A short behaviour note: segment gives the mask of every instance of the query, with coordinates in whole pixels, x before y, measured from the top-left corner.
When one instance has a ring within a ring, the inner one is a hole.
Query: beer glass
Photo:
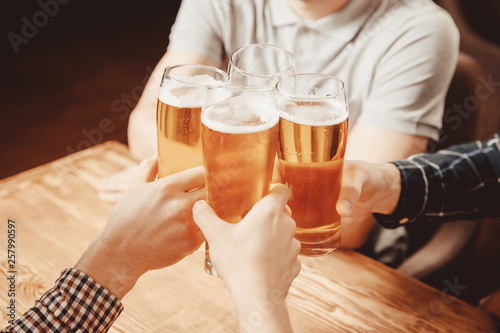
[[[279,116],[276,103],[276,94],[274,88],[268,88],[237,86],[228,86],[207,87],[206,98],[201,114],[202,130],[202,144],[205,170],[206,200],[220,218],[231,223],[239,223],[255,204],[269,192],[277,146]],[[211,264],[207,244],[206,251],[205,269],[209,274],[216,275]]]
[[[301,242],[301,254],[309,256],[325,255],[334,251],[340,244],[340,218],[335,208],[339,195],[348,128],[348,107],[344,83],[339,79],[328,75],[318,74],[299,74],[282,80],[276,85],[280,118],[280,135],[278,149],[281,180],[291,189],[291,196],[288,203],[297,227],[295,238]]]
[[[231,55],[228,68],[228,72],[231,84],[236,85],[242,85],[268,87],[274,87],[277,82],[281,79],[295,74],[295,61],[294,57],[288,50],[274,45],[266,44],[251,44],[235,50]]]
[[[227,73],[209,66],[199,65],[179,65],[166,67],[160,87],[157,108],[158,167],[158,178],[164,177],[203,164],[201,141],[201,107],[205,97],[205,90],[207,86],[224,84],[228,79]]]

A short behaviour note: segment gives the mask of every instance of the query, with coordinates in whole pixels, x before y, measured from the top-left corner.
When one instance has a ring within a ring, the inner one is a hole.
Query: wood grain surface
[[[17,279],[16,283],[18,316],[22,315],[47,290],[51,287],[63,269],[74,265],[90,242],[104,225],[112,206],[99,201],[95,187],[101,178],[135,164],[131,158],[125,145],[111,141],[0,181],[0,215],[2,222],[0,235],[0,327],[7,326],[6,308],[8,300],[6,274],[7,270],[7,222],[9,218],[16,222]],[[338,251],[326,257],[314,258],[301,257],[302,271],[292,285],[287,301],[294,332],[495,332],[494,324],[489,315],[479,309],[453,297],[452,288],[446,294],[355,252]],[[134,288],[123,300],[125,309],[109,332],[236,332],[237,322],[230,295],[223,282],[205,273],[203,269],[204,247],[172,267],[148,273],[141,278]],[[258,316],[249,320],[259,321]]]

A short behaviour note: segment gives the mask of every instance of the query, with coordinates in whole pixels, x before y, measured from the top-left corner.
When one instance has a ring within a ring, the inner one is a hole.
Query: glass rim
[[[318,73],[303,73],[299,74],[296,74],[282,79],[277,82],[275,86],[276,92],[286,98],[295,100],[300,99],[300,100],[315,101],[322,101],[331,99],[341,95],[345,93],[345,85],[344,81],[337,77],[328,74]],[[340,84],[340,89],[334,93],[324,96],[304,95],[297,95],[291,94],[280,89],[280,84],[288,80],[294,80],[301,77],[310,77],[325,78],[330,79],[336,81]]]
[[[183,84],[188,86],[195,87],[206,88],[206,87],[222,85],[229,81],[229,75],[224,71],[218,68],[212,66],[200,64],[180,64],[176,65],[167,66],[164,71],[161,84],[163,83],[163,79],[167,78],[175,82]],[[169,74],[170,71],[177,68],[181,68],[183,67],[190,67],[206,69],[223,75],[226,79],[222,82],[213,84],[214,85],[200,84],[191,82],[187,82],[179,79]]]
[[[264,43],[257,43],[253,44],[250,44],[239,48],[233,51],[230,57],[230,65],[232,65],[236,71],[243,74],[248,76],[263,77],[270,77],[283,74],[289,71],[294,68],[295,64],[295,58],[293,54],[288,50],[282,47],[276,45]],[[292,61],[290,65],[285,69],[281,71],[275,73],[269,74],[253,74],[247,71],[243,70],[234,64],[233,58],[235,54],[240,52],[244,49],[251,47],[257,47],[278,49],[284,52],[289,56]]]
[[[220,84],[222,85],[216,85],[206,86],[206,90],[211,90],[222,89],[234,91],[247,91],[268,92],[276,92],[275,87],[258,86],[246,85],[245,85]]]

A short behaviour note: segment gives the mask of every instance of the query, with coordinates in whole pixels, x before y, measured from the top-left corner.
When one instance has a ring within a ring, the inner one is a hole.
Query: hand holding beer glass
[[[296,221],[297,229],[295,236],[301,243],[301,254],[312,256],[323,255],[333,252],[340,244],[340,217],[335,207],[339,195],[348,130],[348,106],[344,83],[339,79],[328,75],[318,74],[299,74],[282,80],[276,85],[280,118],[280,134],[278,152],[282,182],[290,188],[291,196],[288,204],[292,212],[292,218]]]
[[[288,50],[274,45],[266,44],[251,44],[240,48],[233,52],[231,56],[228,68],[228,72],[230,79],[231,85],[241,85],[267,87],[274,87],[277,82],[284,78],[295,74],[295,61],[294,57]]]
[[[201,107],[205,97],[205,90],[207,86],[224,84],[228,79],[227,73],[209,66],[199,65],[179,65],[166,67],[160,87],[157,108],[158,161],[158,178],[164,177],[203,164],[201,141]]]
[[[205,172],[206,200],[220,218],[231,223],[239,223],[257,202],[269,193],[274,162],[277,147],[279,114],[277,110],[275,89],[267,88],[236,86],[213,86],[206,89],[206,99],[201,113],[202,130],[202,142]],[[206,252],[205,269],[209,274],[216,275],[211,264],[207,245]]]

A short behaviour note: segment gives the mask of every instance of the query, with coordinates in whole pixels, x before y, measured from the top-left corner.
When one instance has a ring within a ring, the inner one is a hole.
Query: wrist
[[[251,332],[257,332],[261,333],[266,332],[291,332],[292,330],[285,302],[285,295],[277,289],[274,294],[270,293],[265,296],[256,296],[256,293],[252,292],[248,288],[248,292],[236,293],[232,293],[235,306],[237,313],[240,331]],[[256,323],[256,318],[260,319]]]
[[[262,274],[257,273],[257,271],[263,271],[256,268],[254,272],[249,272],[235,276],[230,280],[225,280],[227,286],[230,291],[235,303],[242,301],[244,302],[268,300],[274,303],[283,303],[288,289],[283,288],[284,282],[278,281],[272,283],[272,280]]]
[[[391,163],[385,163],[381,165],[380,164],[379,168],[381,172],[381,179],[382,185],[380,188],[380,192],[378,196],[380,198],[380,202],[377,206],[376,213],[387,215],[393,214],[398,204],[401,191],[401,177],[398,167]]]
[[[133,269],[122,263],[121,263],[115,259],[108,249],[99,249],[99,246],[93,242],[85,252],[74,267],[89,276],[120,300],[131,290],[139,278],[144,273]]]
[[[247,285],[240,288],[229,288],[231,293],[234,304],[238,306],[240,305],[245,306],[254,303],[271,303],[274,305],[283,305],[286,295],[284,292],[279,289],[269,290],[265,287],[251,287]]]

